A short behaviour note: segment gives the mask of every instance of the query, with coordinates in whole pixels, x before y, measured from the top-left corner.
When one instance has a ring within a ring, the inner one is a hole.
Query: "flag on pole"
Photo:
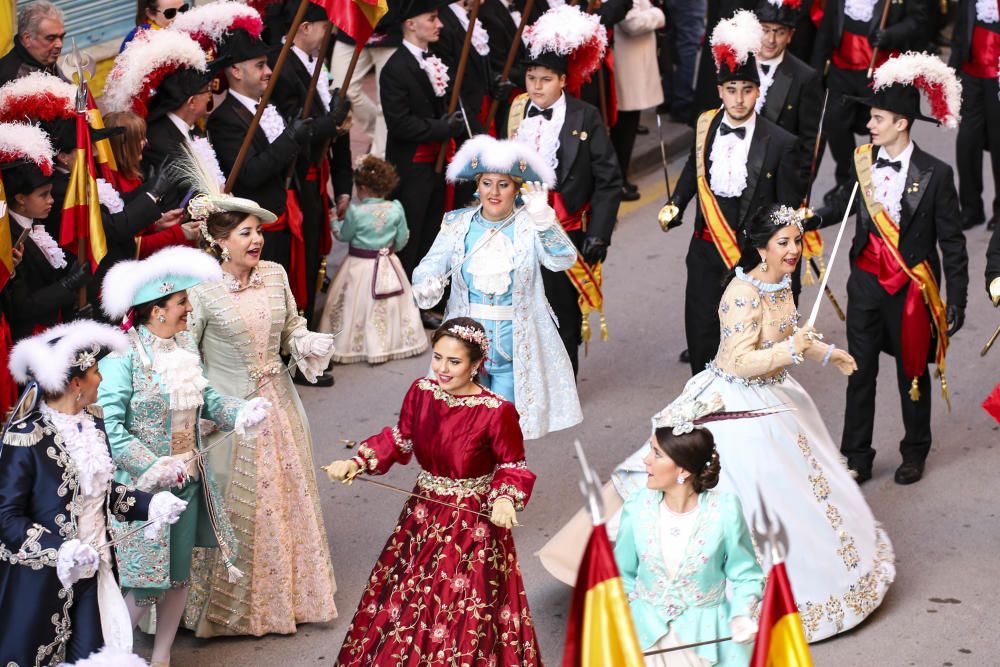
[[[388,11],[388,0],[311,0],[316,4],[322,6],[326,11],[330,19],[339,29],[361,45],[367,41],[380,20]]]
[[[109,138],[103,138],[94,142],[94,149],[96,156],[96,161],[101,177],[117,190],[121,190],[117,166]],[[87,108],[90,126],[98,130],[105,129],[101,113],[88,86],[87,91]]]
[[[564,650],[563,667],[641,667],[644,662],[624,588],[604,525],[598,525],[593,528],[579,571],[572,601]]]
[[[13,272],[13,252],[10,225],[7,203],[4,186],[1,178],[0,180],[0,290],[4,287],[10,278]]]
[[[86,113],[78,113],[76,123],[77,137],[74,163],[71,173],[63,208],[60,236],[60,245],[75,254],[81,241],[87,240],[84,251],[94,272],[107,253],[107,245],[102,220],[90,134]],[[77,257],[81,262],[85,258]]]
[[[15,0],[0,0],[0,56],[6,55],[13,48],[13,41],[16,24],[15,17]]]
[[[758,632],[751,661],[750,667],[812,667],[811,656],[805,636],[800,615],[796,605],[784,563],[780,562],[772,567],[766,583],[761,609]]]

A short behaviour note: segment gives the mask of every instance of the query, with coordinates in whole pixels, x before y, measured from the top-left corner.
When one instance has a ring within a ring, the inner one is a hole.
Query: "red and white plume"
[[[720,21],[713,31],[710,42],[717,71],[721,68],[722,63],[726,63],[730,71],[735,70],[746,63],[751,54],[755,54],[759,49],[763,39],[763,30],[754,13],[746,10],[737,11],[732,18]]]
[[[567,88],[573,94],[578,94],[581,86],[589,80],[599,67],[605,55],[608,43],[607,31],[601,24],[598,15],[584,13],[577,6],[565,4],[548,10],[533,24],[524,29],[523,40],[531,58],[536,58],[543,52],[555,53],[561,56],[568,56],[567,69]]]
[[[70,118],[75,115],[76,86],[46,72],[33,72],[25,76],[14,80],[0,88],[0,122],[28,121],[51,121]]]
[[[960,120],[960,111],[962,92],[962,86],[956,75],[954,70],[936,56],[920,52],[907,52],[888,60],[874,72],[873,87],[875,91],[896,84],[915,86],[927,99],[933,117],[945,126],[953,129],[957,127]]]
[[[797,10],[801,7],[802,0],[767,0],[768,3],[777,8],[786,7],[790,9]]]
[[[191,35],[206,51],[217,47],[227,32],[239,29],[243,29],[255,38],[259,38],[263,28],[263,22],[259,12],[253,6],[232,0],[220,0],[195,7],[177,17],[170,26],[170,30],[178,31]]]
[[[36,126],[24,123],[0,123],[0,163],[8,163],[26,159],[35,163],[45,176],[50,176],[53,172],[53,165],[52,158],[54,150],[49,137],[45,132]]]
[[[185,67],[204,72],[208,70],[205,52],[191,37],[183,33],[166,30],[147,30],[136,36],[116,58],[112,69],[108,76],[103,99],[108,111],[131,111],[145,118],[148,113],[147,105],[161,82],[170,74]]]

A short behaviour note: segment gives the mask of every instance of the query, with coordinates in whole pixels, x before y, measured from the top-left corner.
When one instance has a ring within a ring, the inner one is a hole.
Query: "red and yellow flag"
[[[81,246],[94,272],[107,253],[107,244],[102,221],[92,148],[86,114],[80,112],[77,116],[77,147],[63,208],[60,236],[60,245],[72,253],[80,253]]]
[[[624,588],[604,526],[600,525],[593,528],[580,568],[573,596],[564,650],[563,667],[641,667],[644,662]]]
[[[987,397],[982,404],[983,409],[995,419],[1000,424],[1000,383],[998,383]]]
[[[388,12],[388,0],[311,0],[316,4],[322,6],[326,11],[331,21],[342,31],[356,41],[359,47],[366,42],[383,16]]]
[[[117,166],[109,139],[105,138],[94,142],[97,166],[100,172],[100,176],[117,190],[121,191],[121,185],[119,181]],[[88,98],[87,103],[88,114],[90,126],[96,129],[104,129],[103,117],[88,87],[87,94]]]
[[[4,287],[10,278],[13,272],[13,263],[12,242],[9,217],[6,196],[2,179],[0,179],[0,290]]]
[[[764,592],[758,631],[750,667],[812,667],[811,656],[784,563],[779,563],[771,569]]]

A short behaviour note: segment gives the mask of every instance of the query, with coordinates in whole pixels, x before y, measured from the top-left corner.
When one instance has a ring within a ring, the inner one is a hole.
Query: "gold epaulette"
[[[32,420],[13,425],[8,429],[3,438],[3,444],[15,447],[31,447],[41,441],[44,436],[44,430],[40,420]]]

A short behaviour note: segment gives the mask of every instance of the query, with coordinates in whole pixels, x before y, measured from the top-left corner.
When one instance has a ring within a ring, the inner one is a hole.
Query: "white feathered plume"
[[[148,663],[140,657],[122,649],[117,649],[109,647],[105,647],[86,658],[71,664],[67,663],[63,663],[58,667],[148,667]]]
[[[897,84],[914,86],[923,93],[929,104],[932,116],[948,128],[956,128],[960,120],[962,86],[953,69],[936,56],[925,53],[911,51],[889,59],[874,72],[873,87],[876,92],[883,88]]]
[[[54,150],[49,136],[37,126],[25,123],[0,123],[0,163],[8,163],[23,159],[28,159],[35,163],[46,176],[53,174],[53,165],[52,158]]]
[[[554,170],[528,145],[511,140],[498,140],[486,134],[481,134],[463,143],[462,147],[457,151],[448,167],[446,175],[448,180],[453,182],[458,180],[463,169],[475,158],[481,168],[489,172],[520,176],[518,165],[522,161],[536,173],[547,186],[554,187],[556,179]]]
[[[220,0],[195,7],[177,17],[170,25],[169,30],[186,33],[193,37],[205,49],[219,45],[226,33],[236,29],[244,29],[256,38],[262,33],[263,24],[260,14],[252,6],[233,0]]]
[[[222,189],[224,183],[219,182],[218,173],[203,155],[184,146],[182,154],[173,164],[172,168],[177,178],[181,183],[194,190],[197,194],[191,198],[187,206],[187,212],[192,220],[203,221],[213,213],[226,211],[246,213],[257,217],[266,224],[277,220],[277,215],[262,208],[254,201],[224,193]],[[207,228],[203,225],[201,234],[207,238]]]
[[[109,111],[132,111],[145,118],[147,114],[147,106],[157,87],[168,74],[185,67],[202,72],[207,72],[206,55],[198,43],[185,33],[166,30],[148,30],[141,33],[126,46],[124,51],[118,55],[108,78],[103,99]]]
[[[746,10],[742,10],[735,13],[733,17],[719,22],[712,33],[710,42],[717,71],[720,67],[724,61],[731,71],[736,69],[746,63],[750,55],[758,52],[763,39],[763,29],[754,13]]]
[[[103,280],[101,303],[103,311],[113,320],[121,320],[132,307],[134,297],[145,285],[172,275],[189,276],[206,282],[220,280],[223,276],[222,269],[216,260],[206,253],[196,249],[184,246],[172,246],[163,249],[143,260],[133,260],[116,263],[108,272]]]
[[[75,113],[76,86],[48,73],[38,71],[9,82],[0,89],[0,121],[7,122],[22,120],[38,120],[47,121],[72,117]]]
[[[96,345],[117,352],[128,349],[128,340],[124,333],[117,328],[91,320],[82,319],[52,327],[40,334],[23,340],[13,347],[10,358],[9,368],[14,379],[20,384],[25,384],[33,377],[45,392],[55,394],[63,392],[68,382],[68,374],[80,351],[88,351]]]
[[[607,29],[601,25],[599,17],[582,11],[577,6],[565,4],[548,10],[533,24],[524,29],[523,39],[531,58],[538,58],[544,51],[568,57],[567,70],[567,89],[573,94],[578,94],[582,84],[589,80],[605,56],[608,44]]]

